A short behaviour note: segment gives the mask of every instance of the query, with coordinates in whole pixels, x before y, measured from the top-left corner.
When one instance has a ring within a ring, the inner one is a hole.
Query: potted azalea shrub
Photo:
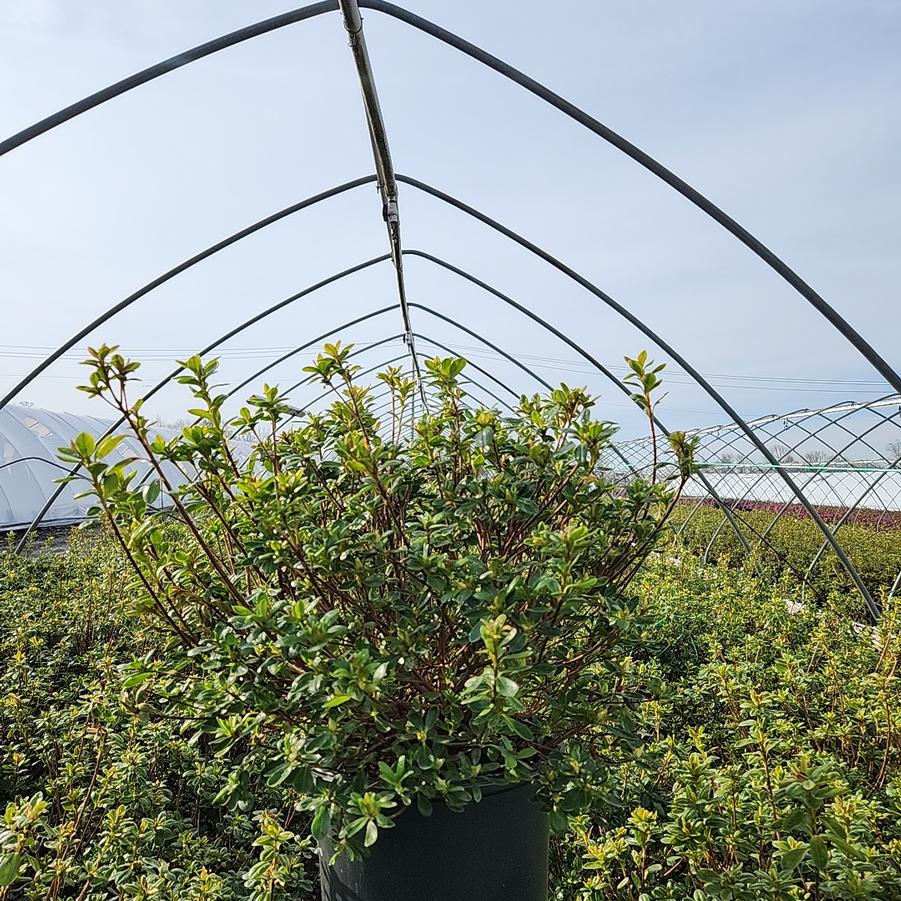
[[[561,385],[547,396],[522,397],[513,414],[472,405],[461,386],[462,359],[435,359],[426,364],[427,407],[402,371],[390,367],[377,377],[391,401],[388,413],[376,414],[372,388],[356,383],[351,346],[329,345],[308,370],[334,393],[326,410],[300,416],[277,389],[267,386],[233,417],[224,415],[225,397],[214,383],[218,363],[194,357],[182,363],[196,421],[173,440],[156,437],[130,390],[138,365],[105,346],[91,352],[88,393],[109,402],[137,437],[152,478],[138,478],[133,462],[112,453],[118,439],[81,436],[63,453],[80,471],[133,571],[131,589],[140,607],[158,616],[172,640],[130,668],[124,683],[146,703],[166,704],[233,764],[220,799],[244,806],[256,777],[289,793],[320,847],[322,898],[333,901],[405,898],[546,901],[548,834],[609,786],[613,765],[641,742],[630,720],[629,657],[638,633],[638,616],[625,589],[657,541],[692,469],[693,443],[674,433],[648,471],[618,485],[601,463],[616,427],[592,416],[593,401],[584,390]],[[642,354],[629,362],[637,400],[652,423],[659,369]]]

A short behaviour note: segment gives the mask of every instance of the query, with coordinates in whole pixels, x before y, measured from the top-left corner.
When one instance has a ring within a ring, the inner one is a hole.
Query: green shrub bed
[[[868,522],[848,522],[840,527],[838,538],[868,588],[877,599],[888,593],[901,571],[901,527],[894,523],[879,525]],[[762,573],[777,577],[785,573],[797,581],[805,575],[824,541],[822,533],[811,519],[790,511],[784,515],[766,536],[766,543],[755,550],[755,561]],[[708,557],[713,560],[744,559],[745,552],[737,535],[730,525],[719,528],[724,515],[715,507],[685,502],[678,505],[671,520],[676,529],[681,529],[680,539],[692,550],[703,551],[710,545]],[[829,549],[822,553],[807,579],[810,590],[821,598],[837,591],[852,595],[857,591],[833,550]],[[774,518],[772,510],[749,509],[736,512],[749,543],[753,549]],[[866,613],[855,598],[849,598],[860,616],[865,619]]]
[[[214,755],[176,719],[165,717],[126,689],[120,667],[157,647],[162,638],[151,618],[134,616],[123,601],[126,570],[123,559],[105,535],[75,531],[65,554],[45,553],[28,558],[0,552],[0,812],[0,901],[51,899],[186,899],[198,900],[309,898],[309,842],[291,833],[292,801],[260,784],[254,786],[257,809],[229,809],[215,801],[228,777],[229,761]]]
[[[746,568],[704,565],[692,555],[655,557],[634,585],[644,626],[644,641],[621,664],[623,694],[633,698],[635,726],[644,741],[625,758],[614,759],[589,812],[572,820],[567,833],[553,841],[553,900],[901,898],[901,708],[897,609],[889,605],[880,628],[861,630],[836,606],[794,608],[791,583],[759,580]],[[142,687],[129,686],[124,663],[153,651],[162,639],[154,624],[125,605],[122,561],[102,533],[76,533],[66,554],[20,558],[0,552],[0,811],[0,901],[19,899],[315,899],[315,867],[303,815],[295,813],[292,790],[267,788],[263,778],[246,786],[253,801],[229,808],[217,796],[226,796],[234,759],[213,749],[179,720],[162,714]]]
[[[899,647],[897,606],[890,604],[878,629],[859,628],[835,607],[797,607],[789,581],[773,586],[742,570],[706,565],[688,554],[681,559],[661,556],[647,569],[636,589],[642,595],[647,619],[647,652],[635,658],[631,673],[647,699],[637,710],[647,739],[642,754],[610,775],[609,791],[592,812],[574,823],[573,841],[558,844],[558,899],[744,899],[901,898],[901,699],[898,682]]]

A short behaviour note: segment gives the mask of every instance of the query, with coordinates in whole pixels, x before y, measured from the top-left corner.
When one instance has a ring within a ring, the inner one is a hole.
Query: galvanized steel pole
[[[339,5],[360,83],[382,206],[382,215],[387,229],[390,251],[395,270],[399,302],[405,335],[404,340],[409,352],[413,372],[424,407],[428,409],[408,306],[404,276],[397,185],[385,126],[363,29],[363,24],[357,0],[339,0]]]

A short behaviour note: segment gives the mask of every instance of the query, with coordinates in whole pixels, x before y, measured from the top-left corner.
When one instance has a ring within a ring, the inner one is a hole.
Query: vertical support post
[[[392,262],[395,269],[399,303],[403,320],[404,338],[411,360],[413,372],[424,408],[428,407],[421,375],[407,300],[403,263],[397,183],[390,152],[385,124],[380,105],[373,72],[368,53],[359,6],[357,0],[339,0],[339,5],[361,87],[368,129],[375,165],[378,186],[382,203],[382,215],[386,226]]]

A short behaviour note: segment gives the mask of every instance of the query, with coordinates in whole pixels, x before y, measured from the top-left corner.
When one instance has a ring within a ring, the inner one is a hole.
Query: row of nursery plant
[[[878,509],[862,506],[852,510],[846,506],[817,504],[816,509],[818,514],[827,524],[843,526],[847,523],[864,526],[877,530],[882,529],[901,529],[901,510]],[[732,510],[737,513],[757,511],[768,513],[774,516],[788,516],[803,519],[811,518],[809,513],[801,504],[747,499],[735,500],[727,500]],[[708,507],[717,507],[716,502],[711,498],[704,498],[699,504]]]
[[[736,509],[735,515],[746,540],[755,551],[754,558],[761,572],[775,578],[785,573],[821,600],[835,592],[843,592],[850,612],[866,620],[867,614],[849,576],[831,547],[823,549],[824,535],[811,518],[788,514],[773,522],[781,507],[775,510],[755,507]],[[842,524],[837,534],[843,548],[874,597],[879,598],[890,591],[901,573],[901,527],[892,524],[849,521]],[[678,504],[670,521],[679,533],[679,539],[689,548],[707,555],[710,560],[743,559],[747,556],[742,543],[719,509],[692,501]]]

